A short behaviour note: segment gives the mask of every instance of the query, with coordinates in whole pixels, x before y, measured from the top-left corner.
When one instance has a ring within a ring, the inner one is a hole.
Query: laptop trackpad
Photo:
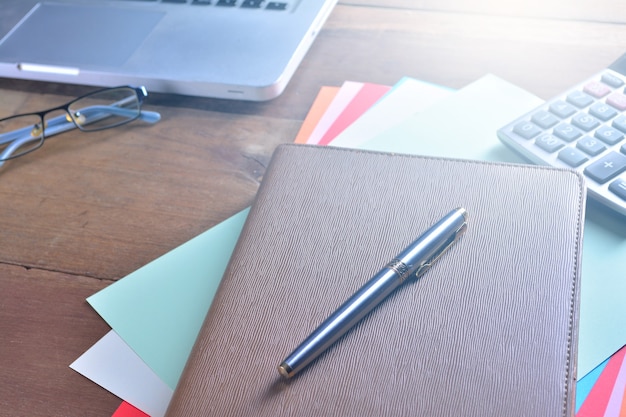
[[[122,7],[54,4],[42,3],[0,44],[0,60],[19,63],[33,63],[83,68],[120,66],[125,63],[132,54],[156,25],[165,13],[157,11],[137,10]]]

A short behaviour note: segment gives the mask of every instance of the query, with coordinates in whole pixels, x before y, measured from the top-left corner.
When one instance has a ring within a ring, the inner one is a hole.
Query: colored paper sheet
[[[144,413],[140,410],[130,404],[126,402],[122,402],[122,403],[114,413],[111,417],[150,417],[148,414]]]
[[[579,375],[584,376],[586,372],[618,350],[626,343],[626,323],[623,319],[626,315],[626,304],[624,300],[626,293],[626,280],[623,275],[626,270],[626,225],[624,221],[608,214],[604,218],[601,211],[588,209],[585,225],[583,249],[580,321],[579,335],[578,368]]]
[[[626,417],[626,389],[625,387],[622,399],[622,403],[620,412],[619,417]]]
[[[338,92],[340,88],[336,87],[324,86],[320,90],[299,130],[294,143],[302,144],[306,143],[308,139],[319,122],[324,113]]]
[[[525,162],[497,139],[496,130],[542,103],[537,97],[492,75],[488,75],[416,114],[364,144],[362,148],[381,151],[495,161]],[[584,235],[578,358],[578,371],[580,378],[585,375],[626,343],[626,321],[615,319],[626,317],[626,304],[624,300],[626,285],[623,274],[626,269],[626,222],[610,213],[588,207]]]
[[[391,89],[391,87],[383,85],[368,83],[364,83],[362,87],[342,112],[338,116],[317,144],[322,145],[326,145],[362,115],[368,109],[373,105]]]
[[[173,390],[164,383],[132,350],[114,331],[110,331],[102,339],[70,365],[71,368],[88,377],[104,388],[133,405],[152,417],[163,417],[173,394]]]
[[[119,335],[171,389],[175,388],[183,368],[220,281],[247,215],[246,209],[200,235],[88,298],[88,302]]]
[[[307,139],[307,144],[318,144],[321,139],[332,125],[336,119],[344,110],[358,93],[364,84],[362,83],[350,81],[345,81],[332,101]]]
[[[576,388],[576,404],[575,409],[577,413],[586,399],[604,369],[610,358],[608,358],[585,376],[577,381]]]
[[[400,123],[410,116],[427,108],[440,100],[453,94],[454,90],[425,82],[408,77],[404,77],[382,98],[373,106],[368,109],[363,115],[335,137],[332,141],[333,146],[356,147],[392,127]]]
[[[578,417],[599,417],[604,416],[619,373],[626,353],[626,349],[622,349],[611,357],[597,381],[576,415]],[[617,417],[617,415],[612,416]]]
[[[626,359],[622,351],[626,351],[626,347],[624,347],[617,353],[622,355],[622,363],[611,393],[604,415],[604,417],[619,417],[624,400],[624,393],[626,389]]]

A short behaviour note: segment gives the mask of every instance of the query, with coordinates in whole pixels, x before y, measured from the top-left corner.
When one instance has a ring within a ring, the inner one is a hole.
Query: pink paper
[[[626,359],[624,359],[622,363],[617,377],[605,412],[604,417],[620,417],[620,410],[624,409],[624,394],[626,387]],[[626,349],[624,346],[621,350],[622,351]]]
[[[150,417],[149,415],[136,408],[129,403],[123,401],[121,404],[111,417]]]
[[[336,119],[319,142],[320,145],[327,145],[338,135],[362,115],[373,105],[391,89],[391,87],[377,84],[368,83],[364,83],[362,87],[346,107]]]
[[[343,84],[313,130],[306,143],[311,144],[318,144],[319,142],[338,117],[344,110],[361,89],[364,84],[359,82],[347,81],[343,83]]]
[[[603,416],[606,411],[610,398],[623,362],[626,353],[626,349],[622,348],[610,358],[608,363],[576,415],[576,417],[596,417]]]

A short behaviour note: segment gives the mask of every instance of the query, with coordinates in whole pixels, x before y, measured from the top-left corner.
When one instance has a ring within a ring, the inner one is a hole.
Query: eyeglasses
[[[136,119],[140,119],[151,124],[160,120],[160,113],[141,110],[141,106],[147,95],[145,87],[126,87],[120,87],[103,89],[81,96],[64,105],[49,109],[44,111],[22,114],[0,119],[0,166],[7,160],[16,158],[33,151],[42,146],[46,138],[76,128],[84,132],[97,131],[115,127],[128,123]],[[53,117],[49,117],[52,112],[62,112],[66,113]]]

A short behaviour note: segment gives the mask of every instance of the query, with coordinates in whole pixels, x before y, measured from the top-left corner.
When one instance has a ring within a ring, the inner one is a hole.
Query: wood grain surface
[[[253,103],[158,94],[151,94],[144,108],[162,113],[162,121],[152,126],[137,122],[123,127],[95,133],[70,132],[49,139],[39,151],[6,163],[0,170],[0,404],[0,416],[110,416],[121,401],[70,369],[68,365],[109,330],[84,299],[250,205],[272,152],[279,143],[292,142],[321,85],[339,85],[346,80],[393,84],[405,75],[458,89],[489,72],[547,99],[607,66],[626,50],[626,6],[610,0],[589,1],[537,0],[525,2],[402,0],[359,0],[339,2],[284,94],[269,102]],[[62,104],[92,88],[78,86],[0,79],[0,117]]]

